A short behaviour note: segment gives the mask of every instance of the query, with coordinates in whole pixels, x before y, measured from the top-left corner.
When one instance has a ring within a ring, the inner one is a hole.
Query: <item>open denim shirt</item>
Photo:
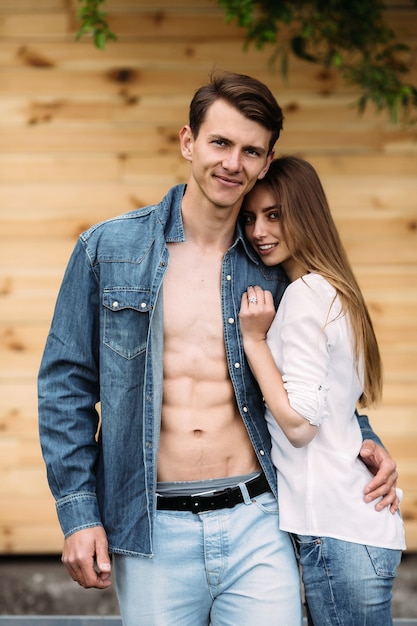
[[[55,498],[59,520],[65,536],[89,527],[103,525],[107,533],[110,551],[125,554],[152,556],[152,525],[156,503],[155,492],[163,380],[163,309],[162,286],[169,259],[166,242],[180,242],[185,240],[181,214],[181,203],[185,185],[173,187],[159,204],[143,208],[100,223],[80,235],[67,268],[59,294],[39,373],[39,423],[41,443],[51,490]],[[228,366],[239,410],[260,463],[276,496],[276,473],[270,458],[270,439],[265,420],[262,396],[245,361],[238,321],[241,297],[248,286],[256,284],[273,292],[276,306],[289,282],[280,267],[265,267],[245,242],[238,223],[235,242],[225,254],[222,265],[221,286],[223,326]],[[375,438],[365,416],[361,424],[364,436]],[[100,413],[102,423],[97,435]]]

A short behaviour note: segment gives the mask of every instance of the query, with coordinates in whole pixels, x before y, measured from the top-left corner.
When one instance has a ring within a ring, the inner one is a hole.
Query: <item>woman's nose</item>
[[[266,234],[265,230],[265,226],[262,219],[256,219],[254,226],[253,233],[254,238],[259,239],[260,239],[264,238]]]

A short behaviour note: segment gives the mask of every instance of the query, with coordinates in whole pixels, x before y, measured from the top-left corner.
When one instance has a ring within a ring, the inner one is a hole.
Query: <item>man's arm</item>
[[[360,415],[356,413],[361,430],[363,439],[363,444],[361,449],[359,455],[374,477],[366,486],[364,490],[365,498],[366,503],[379,499],[375,506],[376,510],[380,511],[389,505],[392,515],[398,510],[399,505],[399,501],[396,490],[396,484],[398,476],[396,469],[396,464],[384,447],[380,439],[374,432],[366,415]]]

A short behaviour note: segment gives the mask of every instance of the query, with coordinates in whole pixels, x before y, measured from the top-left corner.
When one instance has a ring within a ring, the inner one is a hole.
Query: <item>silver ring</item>
[[[250,303],[257,304],[258,302],[258,301],[257,297],[253,296],[251,296],[248,298],[248,302]]]

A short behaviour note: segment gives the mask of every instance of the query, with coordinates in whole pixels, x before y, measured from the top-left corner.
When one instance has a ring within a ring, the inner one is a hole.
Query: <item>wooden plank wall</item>
[[[0,487],[0,554],[59,553],[62,540],[46,479],[37,436],[36,376],[56,296],[70,252],[79,232],[97,221],[159,199],[170,186],[186,179],[187,167],[178,153],[178,130],[187,120],[188,105],[194,91],[215,68],[253,74],[270,85],[285,111],[285,129],[277,147],[279,153],[295,153],[309,159],[320,173],[345,242],[371,310],[385,363],[385,398],[381,408],[370,411],[372,423],[399,464],[400,484],[406,493],[403,506],[409,550],[417,550],[417,158],[416,127],[404,129],[391,125],[384,116],[369,110],[360,118],[351,105],[359,95],[335,73],[292,58],[288,82],[268,65],[271,51],[242,50],[244,33],[232,24],[225,24],[223,13],[214,0],[106,0],[110,23],[120,38],[103,52],[96,50],[90,40],[74,41],[76,0],[0,0]],[[390,2],[389,20],[403,41],[415,46],[417,15],[407,2]],[[410,78],[417,84],[417,65]]]

